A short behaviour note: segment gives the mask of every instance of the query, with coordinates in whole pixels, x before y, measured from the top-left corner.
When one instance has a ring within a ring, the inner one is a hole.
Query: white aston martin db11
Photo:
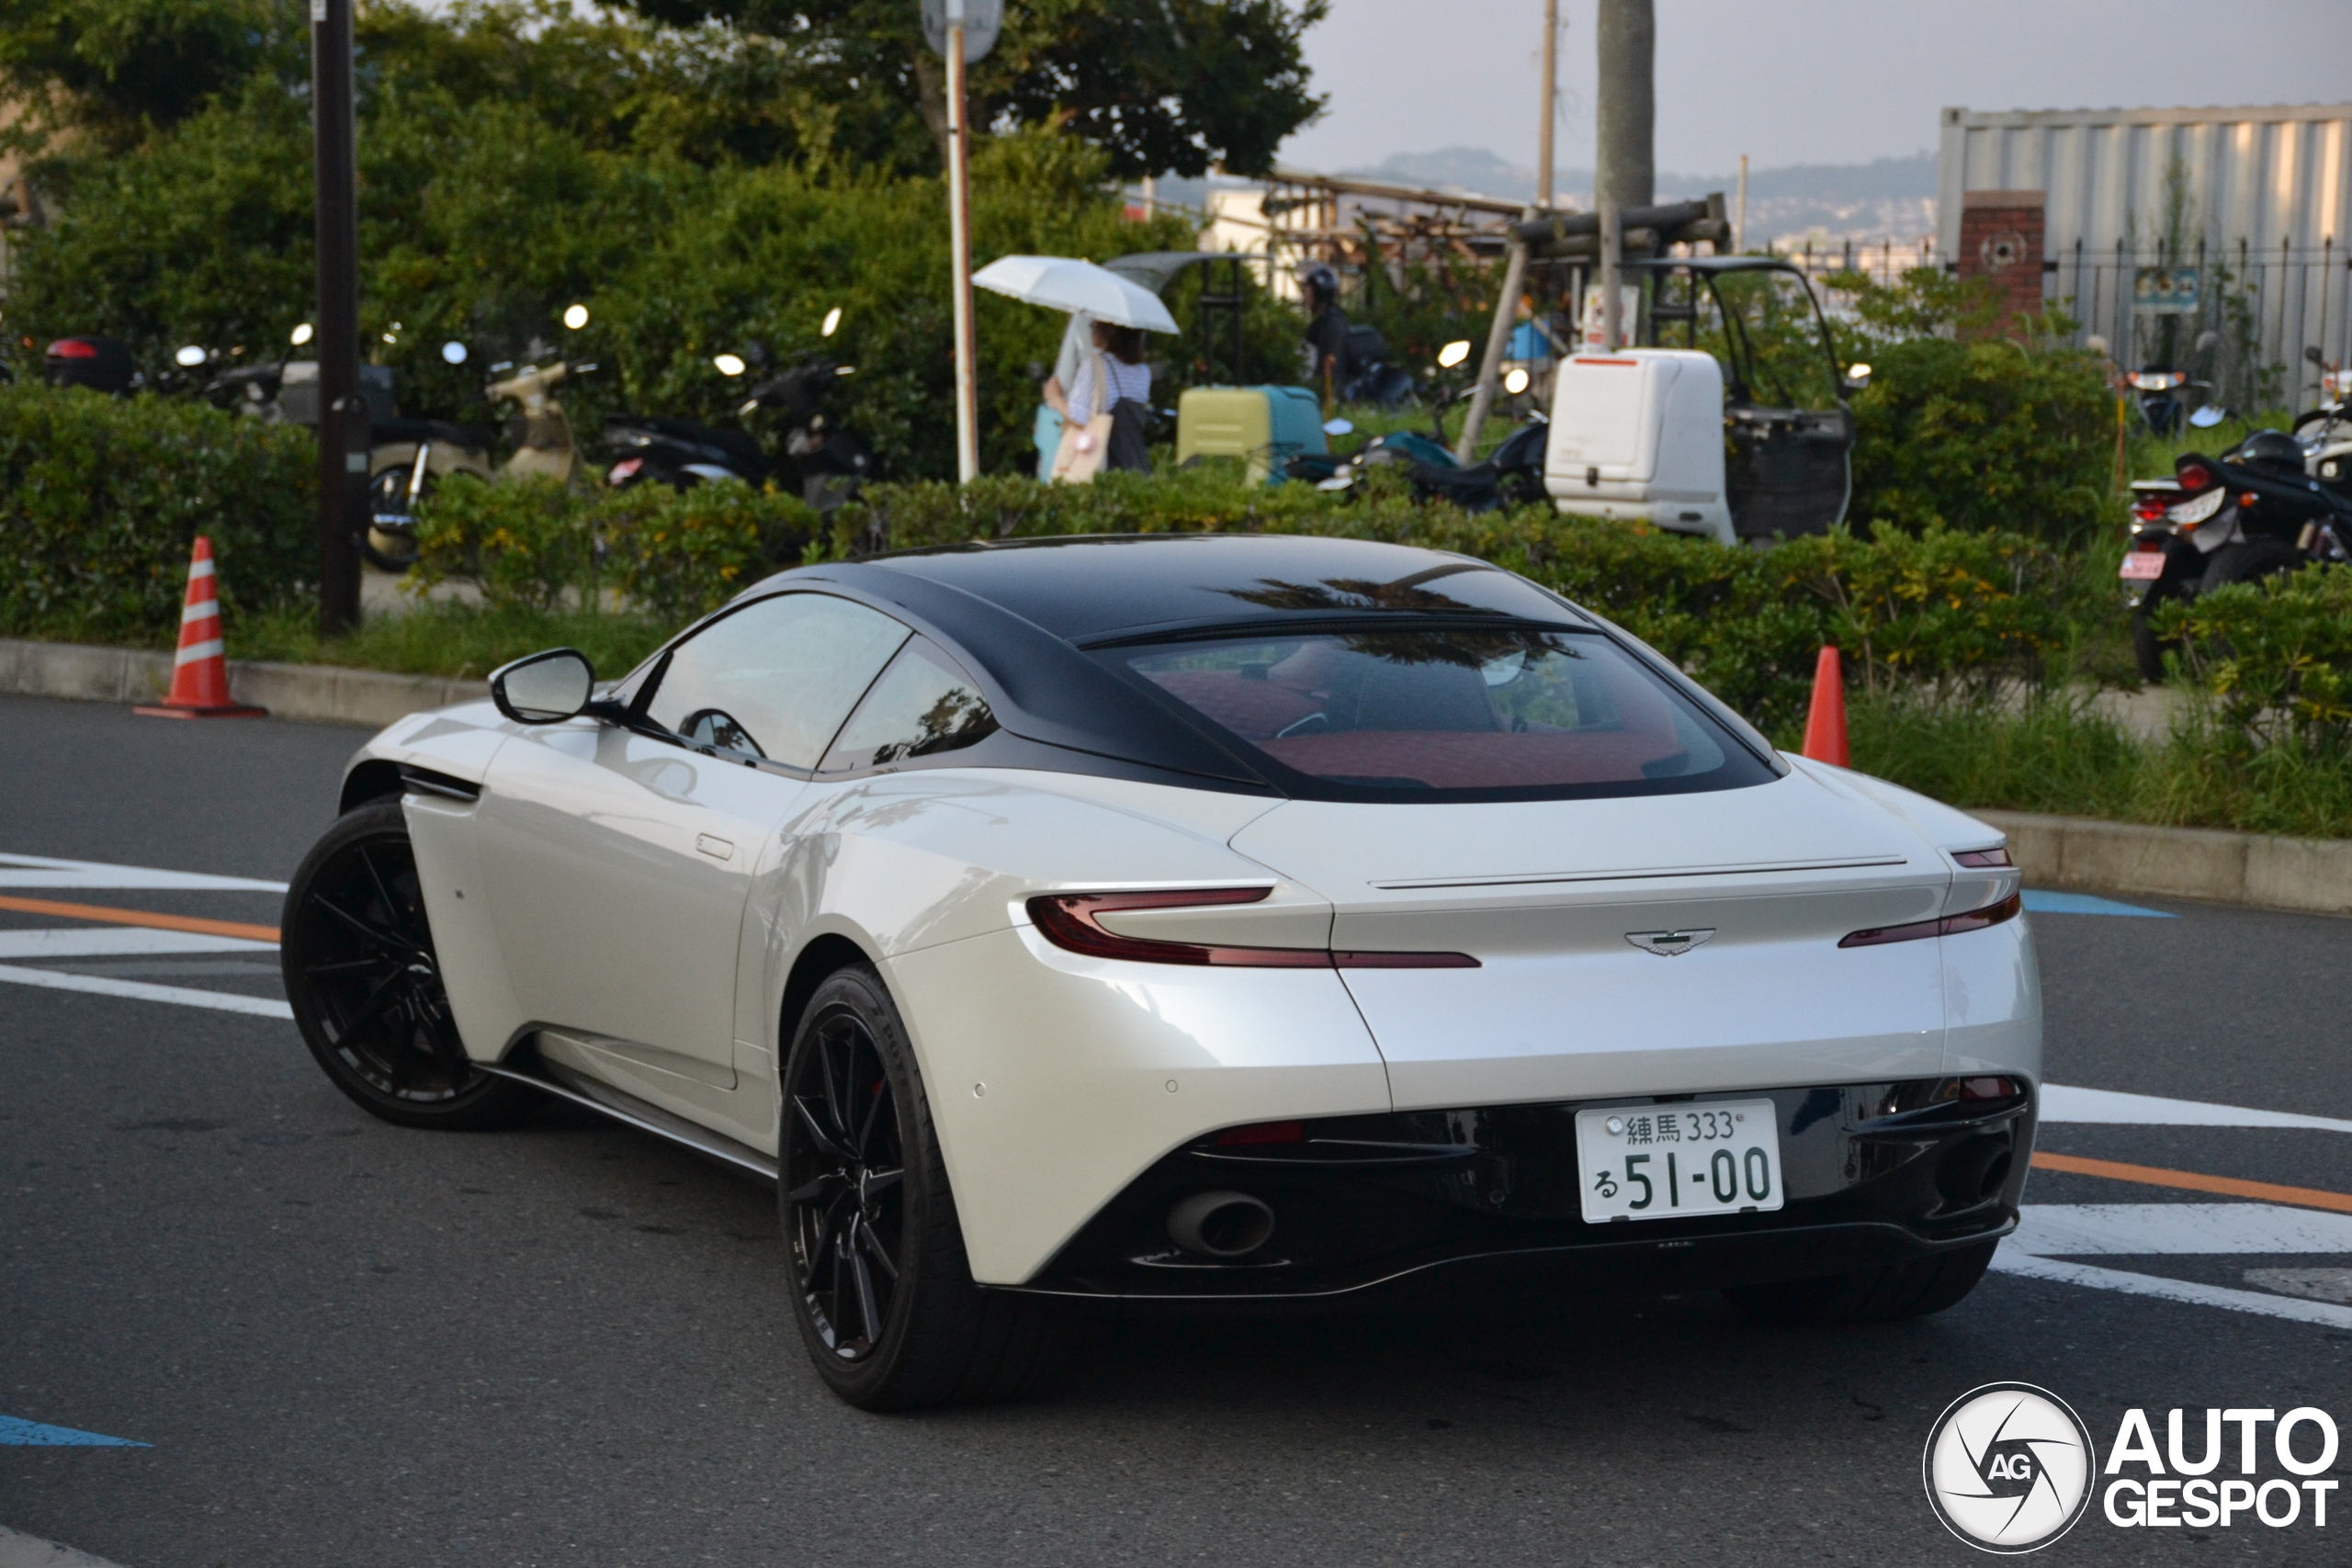
[[[570,649],[507,665],[486,700],[397,722],[354,759],[334,823],[296,874],[284,919],[285,981],[306,1041],[335,1084],[374,1114],[411,1126],[483,1128],[557,1095],[776,1180],[797,1321],[831,1386],[868,1407],[989,1397],[1017,1388],[1047,1348],[1057,1298],[1243,1303],[1355,1296],[1376,1289],[1722,1291],[1751,1315],[1844,1323],[1935,1312],[1966,1294],[2015,1221],[2033,1132],[2041,1011],[2033,952],[2002,835],[1962,814],[1862,775],[1786,756],[1662,658],[1600,616],[1480,560],[1368,542],[1281,536],[1167,536],[978,545],[789,570],[751,588],[608,687]]]

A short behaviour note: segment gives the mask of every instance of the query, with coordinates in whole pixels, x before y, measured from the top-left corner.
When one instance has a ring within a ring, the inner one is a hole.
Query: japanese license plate
[[[1583,1219],[1589,1224],[1781,1210],[1783,1205],[1775,1106],[1770,1100],[1586,1110],[1577,1113],[1576,1126],[1581,1177]]]
[[[2165,558],[2164,551],[2132,549],[2123,554],[2119,575],[2122,581],[2153,581],[2162,575]]]

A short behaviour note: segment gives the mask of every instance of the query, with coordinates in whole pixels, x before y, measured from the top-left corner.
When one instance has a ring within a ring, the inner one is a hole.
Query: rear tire
[[[281,967],[287,996],[306,1044],[336,1087],[370,1113],[397,1125],[474,1131],[508,1125],[527,1112],[539,1096],[526,1086],[484,1073],[464,1053],[441,978],[401,799],[396,796],[366,803],[339,818],[311,850],[290,882],[281,922]]]
[[[2131,610],[2131,633],[2137,671],[2144,683],[2158,684],[2166,679],[2165,654],[2178,649],[2178,642],[2160,638],[2153,621],[2161,605],[2172,602],[2185,602],[2194,597],[2194,585],[2177,579],[2154,584],[2139,604]]]
[[[1814,1279],[1726,1289],[1724,1293],[1737,1313],[1756,1322],[1794,1326],[1834,1326],[1908,1319],[1946,1310],[1962,1301],[1984,1277],[1998,1242],[1988,1242],[1874,1269]]]
[[[2206,593],[2227,584],[2255,581],[2295,570],[2306,563],[2307,558],[2283,539],[2261,538],[2233,543],[2218,550],[2208,563],[2199,591]]]
[[[839,971],[820,985],[801,1016],[785,1067],[779,1155],[779,1193],[794,1318],[820,1376],[848,1404],[877,1411],[1005,1399],[1027,1390],[1044,1371],[1053,1347],[1046,1305],[1032,1298],[979,1286],[971,1278],[955,1204],[917,1066],[898,1013],[877,974],[862,964]]]

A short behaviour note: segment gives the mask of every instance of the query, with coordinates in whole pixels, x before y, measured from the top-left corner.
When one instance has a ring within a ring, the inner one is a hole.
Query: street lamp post
[[[985,56],[993,46],[1001,22],[1002,0],[922,0],[921,13],[927,42],[945,62],[946,173],[949,194],[958,483],[970,483],[979,473],[976,354],[971,274],[969,164],[969,133],[966,73],[967,63]]]
[[[359,620],[360,577],[356,538],[366,520],[369,420],[357,386],[357,255],[352,0],[311,0],[313,61],[317,316],[319,493],[320,626],[329,637],[352,630]]]

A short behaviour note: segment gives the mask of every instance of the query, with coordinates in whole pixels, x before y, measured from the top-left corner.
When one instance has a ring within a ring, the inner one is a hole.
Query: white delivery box
[[[1545,458],[1545,487],[1562,513],[1645,521],[1663,528],[1713,536],[1724,544],[1736,543],[1725,488],[1723,385],[1720,366],[1710,354],[1692,350],[1629,349],[1611,354],[1587,353],[1570,355],[1557,368]]]

